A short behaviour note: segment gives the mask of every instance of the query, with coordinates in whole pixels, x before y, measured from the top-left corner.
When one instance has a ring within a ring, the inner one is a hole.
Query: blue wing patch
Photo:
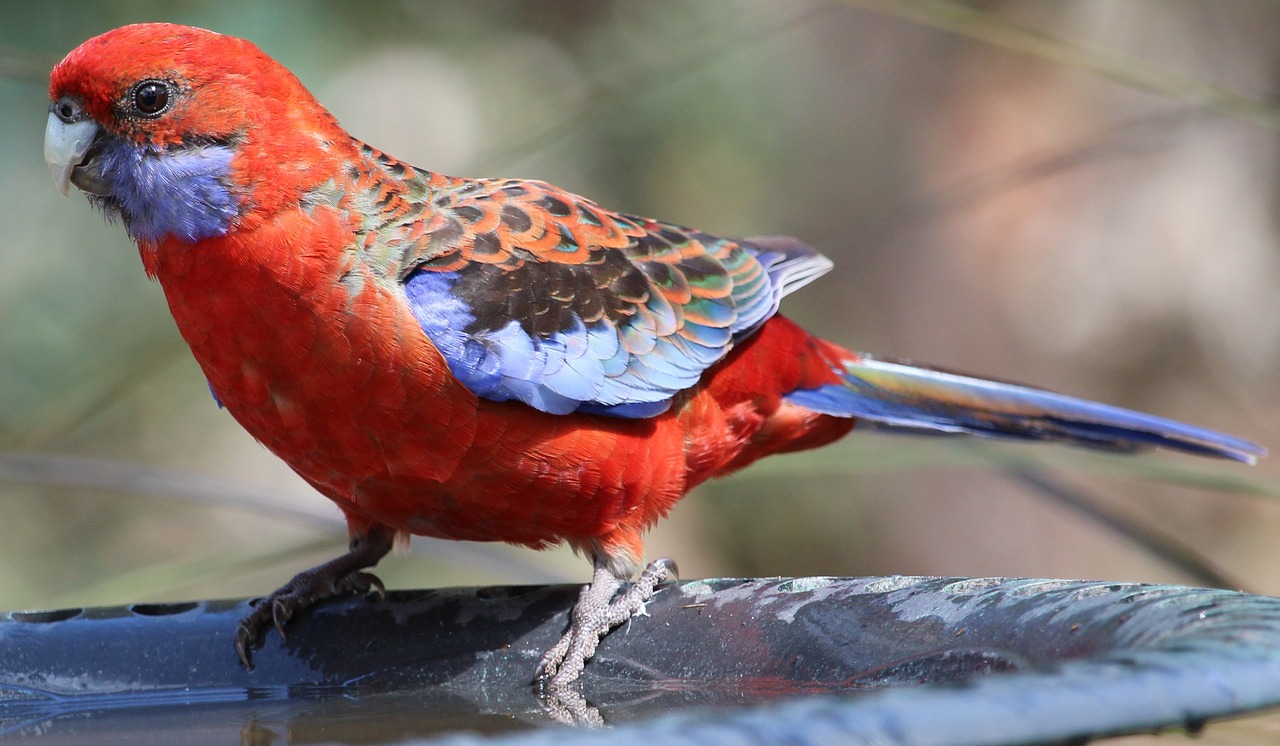
[[[824,273],[831,265],[829,260],[792,239],[762,239],[739,243],[692,233],[708,250],[681,261],[631,261],[642,274],[640,287],[591,281],[587,276],[599,268],[589,263],[573,265],[529,261],[521,266],[522,287],[502,287],[511,275],[487,265],[471,264],[449,270],[421,268],[407,275],[403,289],[420,326],[445,358],[453,374],[477,396],[494,401],[516,400],[553,415],[580,412],[627,418],[650,418],[670,408],[674,395],[696,385],[704,372],[732,349],[734,341],[753,332],[776,312],[782,296]],[[526,292],[539,295],[532,300],[518,297]]]

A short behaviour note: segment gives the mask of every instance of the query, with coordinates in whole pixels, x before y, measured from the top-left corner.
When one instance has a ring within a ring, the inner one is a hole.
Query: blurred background
[[[346,545],[339,513],[220,412],[121,227],[106,224],[78,192],[60,199],[41,160],[48,69],[82,40],[124,23],[164,19],[250,38],[297,74],[355,136],[422,167],[459,175],[543,178],[612,207],[730,235],[785,233],[802,237],[835,260],[834,272],[785,303],[784,311],[812,330],[852,348],[1030,383],[1280,444],[1280,255],[1277,239],[1277,112],[1267,105],[1280,80],[1280,4],[1229,0],[1089,0],[973,3],[966,6],[925,2],[728,0],[213,3],[148,0],[42,4],[0,1],[0,503],[0,609],[263,594]],[[1030,469],[1088,497],[1105,515],[1196,551],[1230,585],[1280,594],[1280,458],[1253,468],[1161,454],[1130,460],[1063,449],[857,435],[819,452],[775,459],[698,490],[652,533],[649,556],[676,556],[685,576],[832,574],[1000,575],[1207,583],[1009,472]],[[588,564],[564,549],[540,553],[501,546],[415,540],[413,553],[388,558],[379,572],[391,587],[587,580]]]

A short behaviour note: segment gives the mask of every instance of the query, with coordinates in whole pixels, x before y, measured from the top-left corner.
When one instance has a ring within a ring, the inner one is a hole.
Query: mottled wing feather
[[[776,311],[782,295],[825,272],[831,263],[796,240],[776,237],[734,241],[639,217],[611,212],[588,200],[541,182],[514,180],[458,180],[413,170],[370,148],[371,157],[397,180],[415,180],[426,188],[409,187],[425,210],[380,195],[379,178],[359,189],[366,214],[366,257],[380,274],[397,278],[420,324],[460,380],[479,396],[496,401],[517,400],[549,413],[589,412],[624,417],[649,417],[667,409],[676,394],[695,385],[705,371]]]

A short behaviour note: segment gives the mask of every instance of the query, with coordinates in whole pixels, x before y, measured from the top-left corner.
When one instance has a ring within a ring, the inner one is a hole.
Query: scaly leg
[[[264,627],[271,621],[283,639],[285,625],[292,616],[318,602],[336,596],[349,593],[366,593],[375,588],[380,595],[385,595],[385,587],[379,578],[361,570],[375,565],[389,552],[393,544],[393,532],[376,527],[367,534],[352,537],[347,553],[332,560],[298,574],[287,583],[259,602],[237,627],[235,645],[238,654],[246,668],[252,669],[251,654]]]
[[[663,558],[651,562],[633,584],[619,595],[619,591],[627,579],[612,573],[605,557],[597,556],[593,558],[594,570],[592,583],[584,588],[571,613],[571,623],[568,631],[542,658],[536,670],[535,681],[550,690],[563,689],[579,677],[589,659],[593,656],[600,641],[609,631],[643,610],[645,602],[651,598],[658,584],[677,577],[678,570],[674,560]]]

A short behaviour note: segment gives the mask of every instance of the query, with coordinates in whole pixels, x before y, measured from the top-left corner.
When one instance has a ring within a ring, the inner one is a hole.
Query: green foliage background
[[[803,237],[837,261],[833,274],[785,303],[788,315],[847,346],[1036,384],[1194,422],[1272,444],[1279,442],[1280,256],[1277,251],[1275,109],[1262,101],[1277,87],[1280,5],[1239,0],[1084,0],[1060,3],[812,2],[760,0],[201,3],[105,0],[96,4],[0,2],[0,609],[262,594],[344,545],[339,515],[217,409],[122,229],[104,224],[77,193],[60,200],[41,159],[48,68],[83,39],[129,21],[173,20],[250,38],[296,73],[356,136],[421,166],[453,173],[544,178],[614,207],[731,235],[786,233]],[[1166,455],[1131,461],[1055,449],[864,437],[811,454],[777,459],[698,491],[655,531],[649,553],[677,556],[685,575],[915,574],[1085,577],[1184,582],[1188,576],[999,472],[1010,460],[1050,470],[1119,514],[1179,538],[1249,589],[1280,593],[1276,462],[1251,469]],[[587,565],[567,553],[424,541],[380,569],[390,586],[584,580]]]

